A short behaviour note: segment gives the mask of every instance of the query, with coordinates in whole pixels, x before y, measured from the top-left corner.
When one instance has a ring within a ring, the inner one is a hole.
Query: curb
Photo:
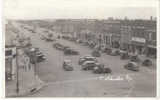
[[[26,96],[31,95],[37,92],[46,85],[45,84],[45,83],[41,81],[40,81],[39,85],[32,87],[31,88],[26,90],[25,92],[21,93],[8,96],[5,97],[7,98],[18,97],[22,97]]]

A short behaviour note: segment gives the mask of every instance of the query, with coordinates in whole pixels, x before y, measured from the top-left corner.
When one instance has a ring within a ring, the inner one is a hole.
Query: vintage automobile
[[[73,71],[73,69],[71,60],[64,60],[63,65],[63,69],[67,71]]]
[[[93,50],[91,54],[92,54],[93,57],[100,57],[101,55],[101,53],[97,50]]]
[[[120,53],[120,59],[129,59],[129,55],[127,51],[125,51],[121,50]]]
[[[65,47],[64,54],[67,55],[79,55],[79,52],[75,50],[68,47],[66,49]]]
[[[111,48],[106,48],[108,47],[104,48],[103,52],[109,55],[111,54],[112,50]]]
[[[99,74],[106,73],[111,73],[113,71],[109,68],[105,68],[103,64],[97,64],[97,66],[93,68],[93,73]]]
[[[39,51],[40,52],[36,52],[37,60],[37,62],[41,62],[46,60],[46,58],[43,53]]]
[[[135,62],[139,62],[140,60],[139,56],[137,55],[131,55],[130,57],[130,61]]]
[[[55,48],[59,50],[64,50],[64,46],[62,44],[58,43],[54,43],[53,46]]]
[[[78,39],[75,41],[78,43],[82,43],[82,40]]]
[[[80,65],[84,63],[86,61],[91,61],[98,62],[98,61],[95,57],[88,55],[87,55],[83,57],[80,57],[79,62],[78,61],[79,65]]]
[[[145,59],[142,63],[143,66],[152,66],[152,61],[149,59]]]
[[[118,49],[112,49],[110,55],[112,56],[116,56],[120,55],[120,53]]]
[[[95,61],[85,61],[82,65],[82,70],[91,70],[98,65],[97,64]]]
[[[129,62],[123,67],[126,69],[134,71],[139,71],[139,67],[137,63],[135,62]]]

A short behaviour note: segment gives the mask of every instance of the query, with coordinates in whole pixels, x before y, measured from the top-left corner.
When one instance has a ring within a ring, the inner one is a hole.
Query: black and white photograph
[[[4,8],[3,22],[4,30],[3,34],[4,42],[4,62],[5,62],[4,66],[5,96],[6,98],[25,97],[25,98],[32,97],[32,98],[39,97],[119,97],[157,97],[157,33],[158,5],[159,0],[3,0],[4,4],[3,8]]]

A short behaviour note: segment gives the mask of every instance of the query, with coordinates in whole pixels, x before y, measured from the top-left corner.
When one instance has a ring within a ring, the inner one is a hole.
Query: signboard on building
[[[146,41],[145,38],[136,37],[132,37],[132,41],[143,43],[147,42]]]

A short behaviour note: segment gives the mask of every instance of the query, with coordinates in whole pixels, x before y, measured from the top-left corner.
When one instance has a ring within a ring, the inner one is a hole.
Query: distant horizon
[[[103,18],[105,19],[99,18],[49,18],[37,19],[39,18],[35,19],[15,19],[9,18],[5,18],[5,20],[108,20],[108,18],[111,18],[109,17],[107,18]],[[149,18],[137,18],[133,19],[132,17],[132,19],[127,17],[128,20],[150,20],[150,18],[151,16],[147,17]],[[125,16],[124,18],[121,18],[113,17],[113,20],[125,20]],[[154,21],[156,17],[157,19],[157,16],[152,16],[152,17]]]

